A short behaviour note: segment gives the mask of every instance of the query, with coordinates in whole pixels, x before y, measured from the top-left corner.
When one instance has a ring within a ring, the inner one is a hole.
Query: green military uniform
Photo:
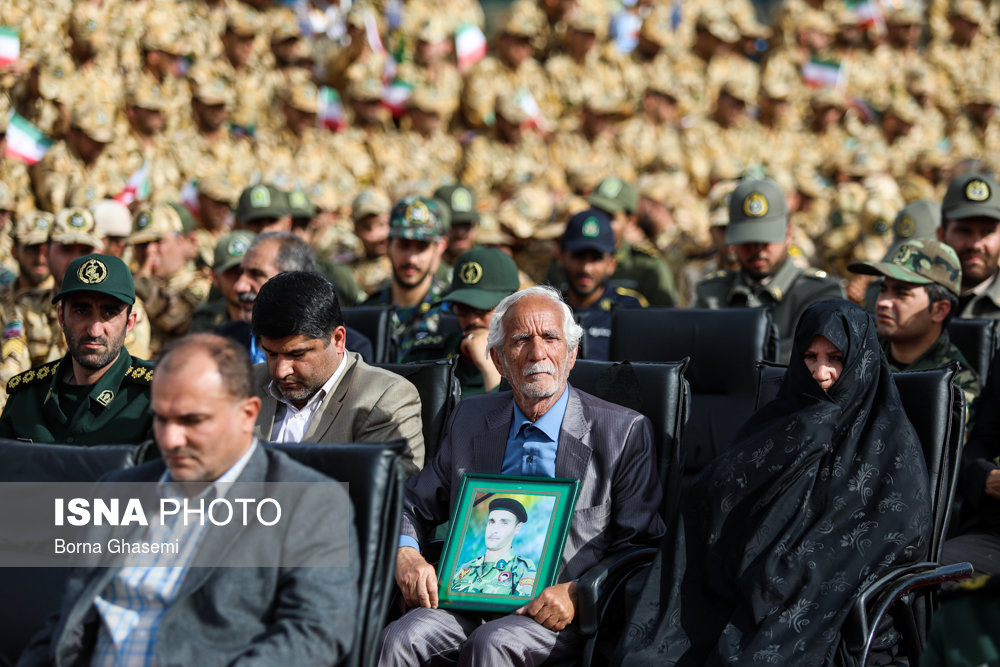
[[[435,277],[428,292],[419,305],[411,307],[394,307],[391,320],[393,345],[389,357],[398,362],[417,360],[410,357],[410,352],[422,339],[437,334],[440,324],[440,317],[442,309],[441,298],[448,288],[447,282]],[[365,301],[363,305],[392,305],[392,287],[387,287],[374,294]]]
[[[780,343],[779,357],[786,364],[791,351],[795,327],[802,313],[811,303],[828,298],[844,298],[844,293],[839,282],[831,278],[823,271],[801,267],[789,259],[786,246],[783,258],[774,257],[774,262],[781,262],[773,273],[760,279],[755,278],[743,268],[733,271],[720,271],[697,284],[694,307],[711,308],[744,307],[762,307],[768,309],[778,330]],[[731,245],[788,243],[788,211],[786,201],[779,185],[771,179],[742,181],[729,196],[729,222],[726,233],[726,243]]]
[[[133,357],[122,346],[116,359],[108,364],[99,379],[92,385],[70,384],[74,376],[74,361],[69,354],[59,361],[53,361],[14,376],[7,383],[8,401],[0,418],[0,437],[36,442],[81,445],[136,443],[149,439],[152,434],[152,416],[150,404],[150,385],[153,375],[153,364]],[[135,303],[134,283],[127,267],[118,257],[93,254],[73,260],[68,267],[57,300],[75,293],[96,293],[111,296],[127,305]]]
[[[663,306],[672,306],[675,302],[676,289],[670,266],[660,257],[624,241],[616,253],[617,265],[614,273],[608,281],[614,284],[637,292],[647,299],[650,305]]]
[[[209,333],[213,332],[220,326],[230,321],[226,301],[222,296],[209,300],[197,307],[192,314],[189,333]]]
[[[532,560],[510,553],[510,558],[487,563],[483,555],[464,563],[459,567],[450,587],[451,592],[514,595],[527,597],[531,595],[535,579],[536,567]]]

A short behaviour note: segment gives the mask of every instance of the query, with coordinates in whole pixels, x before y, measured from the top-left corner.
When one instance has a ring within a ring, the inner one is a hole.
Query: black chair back
[[[417,388],[421,401],[422,428],[425,448],[425,464],[431,460],[438,450],[448,418],[461,398],[461,386],[455,376],[457,357],[447,359],[406,363],[381,363],[376,366],[402,376],[411,382]]]
[[[366,336],[371,342],[373,349],[373,363],[382,363],[388,361],[391,337],[391,317],[392,307],[385,305],[364,305],[347,308],[341,308],[346,326],[353,328]]]
[[[756,362],[777,359],[777,331],[765,309],[681,309],[663,308],[623,309],[612,312],[611,359],[650,362],[673,361],[689,357],[686,374],[691,394],[690,417],[684,429],[682,449],[685,474],[694,474],[727,446],[738,428],[753,413],[756,390]]]
[[[76,446],[29,443],[12,440],[0,439],[0,482],[94,482],[107,472],[133,466],[142,461],[149,444],[133,445]],[[0,568],[0,589],[5,597],[0,616],[0,664],[14,664],[32,636],[43,627],[48,616],[59,610],[63,588],[72,568]]]
[[[360,560],[359,576],[358,621],[351,653],[342,664],[348,667],[367,667],[375,664],[378,638],[384,624],[391,595],[394,590],[395,555],[398,544],[402,504],[403,482],[400,460],[406,448],[405,441],[375,444],[270,443],[266,446],[285,452],[293,458],[336,480],[347,483],[354,511]]]
[[[949,323],[947,328],[950,340],[960,350],[979,377],[981,383],[984,387],[988,378],[994,355],[1000,342],[1000,321],[991,319],[973,319],[953,318]]]

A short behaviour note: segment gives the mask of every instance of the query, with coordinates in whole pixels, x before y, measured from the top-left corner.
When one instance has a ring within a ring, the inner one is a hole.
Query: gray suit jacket
[[[555,477],[580,479],[581,486],[563,556],[559,582],[575,579],[609,553],[631,546],[654,546],[666,528],[658,512],[662,491],[658,477],[650,421],[640,414],[569,387],[570,393],[558,444]],[[448,519],[456,503],[463,473],[500,473],[513,416],[512,392],[471,397],[460,402],[452,415],[439,452],[417,476],[407,481],[401,532],[416,539],[423,546],[432,538],[434,528]]]
[[[292,665],[333,665],[349,653],[356,620],[358,557],[352,510],[349,535],[341,534],[305,513],[294,516],[294,508],[281,508],[293,517],[285,540],[303,548],[348,549],[349,567],[189,567],[176,598],[163,618],[157,634],[156,655],[160,667],[231,664],[285,667]],[[18,665],[89,665],[101,622],[93,602],[121,568],[77,568],[67,583],[60,615],[53,616],[20,657]],[[330,481],[324,476],[290,459],[285,454],[257,446],[237,482],[293,482]],[[130,469],[117,471],[103,478],[112,482],[153,482],[161,478],[165,465],[159,460]],[[350,500],[338,485],[336,504],[350,510]],[[218,544],[217,536],[206,533],[206,539]]]
[[[420,397],[413,384],[396,374],[367,364],[354,352],[348,351],[343,361],[347,366],[339,384],[323,400],[305,435],[304,441],[327,443],[386,442],[399,439],[405,439],[410,450],[402,460],[405,474],[413,475],[424,465],[424,449]],[[254,433],[261,439],[271,442],[278,402],[267,389],[271,379],[265,364],[258,364],[254,367],[256,392],[263,402]]]

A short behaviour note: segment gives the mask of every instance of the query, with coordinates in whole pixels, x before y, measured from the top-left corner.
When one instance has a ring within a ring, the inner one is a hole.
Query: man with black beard
[[[619,307],[645,307],[649,305],[645,297],[638,291],[608,283],[616,268],[616,241],[610,217],[600,209],[592,208],[576,214],[569,220],[557,254],[558,265],[565,272],[567,284],[563,294],[584,332],[581,358],[609,360],[612,310]]]
[[[153,377],[153,363],[130,357],[124,346],[125,337],[136,324],[134,283],[129,269],[121,259],[109,255],[89,254],[73,260],[66,270],[59,293],[51,300],[57,305],[57,316],[68,346],[68,353],[61,359],[37,367],[15,376],[7,383],[8,401],[0,418],[0,437],[35,442],[80,445],[138,443],[151,438],[150,384]]]

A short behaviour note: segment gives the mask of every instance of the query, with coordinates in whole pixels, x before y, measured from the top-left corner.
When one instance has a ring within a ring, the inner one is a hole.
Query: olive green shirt
[[[69,355],[58,361],[51,362],[16,375],[7,384],[9,399],[0,418],[0,437],[34,442],[79,445],[118,444],[137,444],[152,438],[152,416],[150,402],[150,386],[153,376],[153,363],[132,358],[124,348],[118,358],[84,396],[78,388],[65,382],[72,369]]]

